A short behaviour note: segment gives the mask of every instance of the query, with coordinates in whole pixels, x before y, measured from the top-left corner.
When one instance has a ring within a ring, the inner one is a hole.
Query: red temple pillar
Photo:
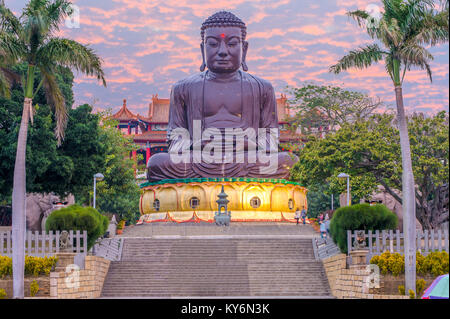
[[[138,125],[136,125],[135,129],[135,133],[137,136],[138,132]]]
[[[128,126],[128,135],[131,135],[131,127],[129,123]]]
[[[146,164],[147,164],[150,157],[150,148],[151,147],[147,146],[146,151]]]
[[[133,150],[132,153],[132,157],[134,161],[136,161],[137,155],[137,154],[136,150]]]

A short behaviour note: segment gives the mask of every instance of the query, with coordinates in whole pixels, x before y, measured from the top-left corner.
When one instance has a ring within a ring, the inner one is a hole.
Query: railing
[[[71,230],[67,232],[67,237],[60,231],[41,232],[35,231],[36,232],[29,231],[26,233],[25,244],[25,255],[40,257],[47,256],[51,256],[60,252],[68,252],[86,255],[87,253],[87,231],[80,232],[79,230],[75,231]],[[0,255],[12,256],[12,231],[4,232],[0,232]]]
[[[96,256],[102,257],[112,261],[120,261],[122,254],[124,238],[106,238],[101,240],[93,246],[92,250],[92,254]]]
[[[403,254],[404,250],[404,234],[397,230],[395,232],[392,230],[372,231],[370,230],[364,233],[368,243],[369,258],[375,255],[378,255],[386,251],[393,253],[395,252]],[[444,251],[449,252],[449,232],[447,229],[443,230],[439,229],[440,230],[434,230],[416,231],[416,245],[417,249],[422,255],[426,255],[431,252],[436,251]],[[353,243],[357,236],[357,230],[353,231],[347,230],[347,240],[348,254],[353,249]]]
[[[325,259],[338,254],[340,253],[340,249],[339,248],[334,242],[331,237],[326,237],[328,238],[313,238],[312,241],[314,252],[315,258],[316,260],[320,260]]]

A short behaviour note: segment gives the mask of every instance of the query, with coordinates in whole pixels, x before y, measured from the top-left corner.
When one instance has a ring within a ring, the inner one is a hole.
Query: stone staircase
[[[327,279],[321,262],[315,260],[311,239],[238,239],[234,238],[220,239],[173,239],[125,238],[121,261],[112,261],[103,287],[102,298],[120,297],[141,297],[145,298],[164,297],[221,297],[294,296],[315,298],[332,297]]]

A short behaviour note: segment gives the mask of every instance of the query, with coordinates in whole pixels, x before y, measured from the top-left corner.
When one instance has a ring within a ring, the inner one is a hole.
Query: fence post
[[[416,230],[416,251],[419,251],[421,254],[422,249],[421,248],[421,232],[418,228],[418,230]]]
[[[440,228],[438,231],[438,249],[440,253],[442,250],[442,231]]]
[[[49,250],[50,254],[53,254],[53,232],[51,229],[49,232]]]
[[[42,247],[42,257],[44,257],[46,253],[47,248],[46,247],[46,243],[47,235],[45,229],[42,233],[42,241],[41,239]]]
[[[83,251],[84,255],[87,255],[87,246],[88,248],[87,241],[87,232],[85,229],[83,232]]]
[[[4,251],[4,242],[5,242],[4,238],[4,234],[5,234],[7,233],[0,232],[0,254],[3,255],[3,254],[8,255],[8,246],[6,246],[6,251]]]
[[[351,245],[352,239],[352,234],[350,230],[347,230],[347,245],[348,255],[351,252],[352,244]]]
[[[373,248],[372,241],[373,237],[372,234],[372,230],[370,230],[368,231],[369,245],[369,255],[372,256],[373,252]]]
[[[387,250],[386,247],[386,230],[382,230],[382,252],[386,251]]]
[[[431,229],[430,233],[431,235],[431,246],[430,248],[432,253],[435,249],[435,236],[434,236],[435,234],[434,229]]]
[[[449,245],[448,230],[444,230],[444,242],[445,250],[448,254],[449,250]]]
[[[375,234],[376,238],[376,245],[377,247],[376,246],[377,255],[381,254],[380,253],[380,245],[379,230],[376,230]]]
[[[397,252],[401,254],[402,253],[401,249],[400,238],[400,232],[398,228],[396,231],[396,248]]]
[[[389,247],[390,245],[389,249],[390,253],[394,253],[394,243],[393,245],[394,239],[394,234],[392,229],[390,230],[389,231]]]
[[[55,235],[56,237],[55,241],[56,247],[56,253],[59,253],[60,247],[59,240],[60,242],[60,232],[61,231],[57,230]]]
[[[78,229],[76,232],[76,252],[79,253],[80,253],[80,245],[81,247],[80,239],[81,235],[80,237],[80,232]]]
[[[428,230],[425,230],[424,233],[424,246],[425,244],[424,250],[425,254],[428,254],[429,250],[429,237]]]
[[[74,238],[73,230],[70,230],[69,233],[69,242],[71,247],[71,251],[73,254],[74,250],[73,243],[74,242],[73,238],[74,240],[73,236]]]
[[[34,252],[36,256],[38,255],[39,251],[39,233],[40,232],[36,231],[34,233],[34,239],[35,247]]]

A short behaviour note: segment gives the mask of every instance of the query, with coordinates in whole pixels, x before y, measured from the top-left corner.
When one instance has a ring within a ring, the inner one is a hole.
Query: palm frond
[[[402,20],[404,4],[402,0],[382,0],[382,1],[384,8],[384,15],[383,13],[384,18],[388,21],[392,20],[390,19]]]
[[[440,43],[444,43],[449,41],[449,26],[448,11],[445,11],[437,13],[433,12],[433,10],[429,10],[424,13],[423,18],[419,26],[415,31],[417,31],[412,35],[414,43],[415,42],[422,45],[431,45],[433,46]]]
[[[96,54],[94,50],[75,41],[63,38],[54,38],[48,42],[48,43],[41,47],[37,54],[37,59],[44,65],[50,65],[54,64],[68,67],[76,70],[89,76],[96,76],[99,81],[100,79],[105,87],[106,83],[104,76],[104,72],[102,68],[102,59]]]
[[[329,71],[337,74],[348,69],[353,67],[361,69],[366,68],[371,65],[383,59],[383,56],[387,53],[380,49],[378,45],[375,44],[364,47],[361,47],[358,49],[350,51],[349,53],[338,61],[338,63],[330,67]]]
[[[392,18],[389,22],[385,19],[381,19],[377,31],[377,38],[387,47],[398,47],[401,43],[403,39],[403,34],[400,28],[396,19]]]
[[[5,77],[5,76],[1,69],[0,72],[0,95],[9,99],[11,97],[10,92],[11,84],[9,80]]]
[[[350,17],[351,17],[357,21],[359,26],[361,27],[365,26],[367,20],[370,16],[371,15],[367,12],[363,10],[357,10],[355,11],[348,12],[345,14],[349,16]]]
[[[46,16],[47,22],[49,29],[49,33],[59,30],[59,26],[63,21],[66,17],[73,13],[72,6],[71,2],[64,0],[57,0],[49,4],[46,8],[47,15]]]
[[[55,115],[56,122],[55,133],[58,142],[58,146],[60,146],[62,141],[64,138],[64,132],[67,124],[68,118],[67,108],[66,107],[64,97],[56,81],[54,73],[50,68],[40,67],[41,74],[43,78],[43,85],[47,101],[54,111]]]
[[[387,54],[385,58],[385,68],[387,72],[394,83],[393,69],[393,65],[392,54]]]
[[[433,60],[434,58],[432,54],[422,46],[415,44],[408,44],[398,52],[398,56],[405,65],[412,66],[416,66],[422,69],[422,70],[426,70],[430,80],[432,83],[432,74],[429,62]]]
[[[0,29],[6,32],[14,33],[17,37],[18,36],[22,33],[22,26],[19,19],[15,16],[13,12],[4,5],[5,4],[0,3]]]
[[[0,30],[0,64],[13,64],[17,62],[23,56],[25,49],[23,45],[19,41],[16,36],[8,32]]]

